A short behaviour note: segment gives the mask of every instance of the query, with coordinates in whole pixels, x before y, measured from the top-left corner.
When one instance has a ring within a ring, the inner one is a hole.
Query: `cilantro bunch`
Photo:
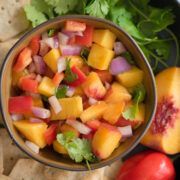
[[[176,52],[175,65],[177,65],[179,58],[179,45],[176,37],[167,27],[174,23],[175,18],[170,8],[165,8],[161,9],[150,6],[149,3],[150,0],[32,0],[30,5],[28,5],[24,8],[26,13],[27,18],[32,22],[32,26],[34,27],[43,22],[58,16],[66,14],[85,14],[101,18],[104,18],[112,21],[130,34],[136,41],[142,50],[149,61],[151,66],[155,73],[158,71],[157,67],[160,66],[163,68],[169,67],[167,61],[170,55],[172,41],[176,46]]]
[[[90,170],[89,162],[95,162],[97,160],[96,158],[91,151],[91,147],[90,142],[86,139],[84,139],[76,138],[74,133],[70,131],[63,134],[61,133],[57,135],[57,140],[67,151],[71,159],[78,163],[83,161],[84,160],[85,160],[88,167]]]

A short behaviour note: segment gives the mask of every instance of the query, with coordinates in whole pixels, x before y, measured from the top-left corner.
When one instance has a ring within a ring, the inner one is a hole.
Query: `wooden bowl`
[[[109,21],[93,17],[88,16],[76,15],[68,15],[66,16],[62,16],[46,22],[34,28],[25,34],[10,50],[6,57],[2,67],[1,74],[0,82],[1,90],[1,99],[0,99],[2,115],[3,117],[4,123],[11,137],[19,148],[31,157],[36,160],[47,165],[58,168],[67,170],[78,171],[85,171],[88,169],[84,163],[76,163],[70,159],[66,158],[55,152],[50,148],[46,148],[40,151],[40,153],[38,154],[33,153],[25,144],[23,139],[14,127],[8,110],[8,100],[10,96],[11,80],[11,70],[14,60],[17,55],[23,48],[27,46],[32,37],[37,34],[40,34],[47,30],[51,28],[61,28],[66,20],[74,20],[84,22],[97,28],[104,28],[109,29],[116,34],[118,38],[126,47],[130,51],[133,56],[136,63],[138,67],[144,71],[144,82],[146,89],[147,93],[146,100],[146,105],[145,122],[135,131],[133,136],[120,145],[112,154],[109,158],[96,163],[91,164],[91,168],[94,169],[100,168],[104,166],[109,165],[115,161],[119,160],[131,151],[139,142],[141,138],[145,133],[150,125],[155,111],[156,105],[156,94],[154,76],[147,60],[138,46],[134,40],[124,31],[119,27]]]

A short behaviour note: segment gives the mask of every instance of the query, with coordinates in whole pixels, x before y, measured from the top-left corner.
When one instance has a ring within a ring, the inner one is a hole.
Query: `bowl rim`
[[[157,98],[155,82],[154,74],[153,73],[149,63],[142,51],[138,45],[132,37],[120,27],[108,20],[86,15],[75,15],[71,14],[73,15],[63,15],[47,21],[29,30],[23,34],[20,38],[9,50],[2,64],[0,74],[0,87],[2,90],[2,79],[3,73],[5,68],[4,68],[11,53],[14,49],[17,46],[23,42],[27,37],[43,27],[52,23],[54,23],[63,20],[72,19],[76,19],[89,20],[96,21],[110,25],[122,32],[125,36],[127,36],[136,49],[143,60],[147,68],[151,78],[153,93],[154,97],[153,98],[153,105],[154,107],[150,115],[149,119],[145,128],[141,133],[136,139],[134,143],[131,145],[129,149],[120,155],[115,157],[114,158],[110,160],[105,162],[100,162],[102,163],[98,165],[98,164],[94,167],[92,167],[92,170],[104,167],[105,166],[109,165],[116,161],[121,159],[134,149],[137,146],[141,139],[147,131],[150,126],[151,123],[155,114],[155,110],[157,105]],[[6,116],[4,112],[3,107],[2,97],[0,95],[0,107],[1,105],[0,111],[2,115],[2,119],[7,130],[11,138],[18,148],[30,157],[35,160],[48,166],[60,169],[74,171],[86,171],[88,170],[86,166],[85,166],[81,168],[76,168],[72,166],[71,167],[67,167],[62,165],[58,165],[54,163],[50,162],[48,162],[49,160],[45,158],[40,158],[38,157],[43,157],[38,154],[31,153],[26,151],[16,140],[13,136],[13,132],[10,131],[12,130],[8,127],[8,123],[6,121]]]

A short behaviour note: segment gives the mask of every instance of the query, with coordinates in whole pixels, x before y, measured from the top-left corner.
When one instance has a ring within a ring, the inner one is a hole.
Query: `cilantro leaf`
[[[89,4],[86,6],[85,11],[88,14],[92,16],[103,18],[105,18],[106,14],[107,15],[109,11],[109,3],[108,5],[107,0],[91,0]]]
[[[76,80],[77,79],[77,75],[76,74],[72,72],[70,65],[70,60],[67,60],[66,63],[65,77],[64,80],[68,83],[70,83]]]
[[[30,5],[26,5],[24,8],[24,10],[26,14],[27,19],[32,22],[32,26],[34,27],[46,21],[47,21],[47,19],[45,15],[41,12],[37,10],[34,6]]]
[[[83,48],[80,53],[80,55],[86,64],[88,64],[87,61],[90,50],[87,48]]]
[[[69,155],[72,160],[75,160],[75,162],[82,162],[84,160],[91,162],[94,162],[96,159],[91,150],[91,146],[89,141],[85,139],[76,138],[74,133],[72,132],[66,132],[68,133],[61,134],[61,133],[56,136],[58,142],[65,147],[68,152]]]
[[[78,4],[79,1],[77,0],[45,0],[45,2],[53,7],[55,12],[59,15],[62,15],[72,11]]]
[[[134,120],[135,117],[139,109],[138,108],[139,103],[143,101],[144,101],[145,95],[146,95],[146,91],[144,85],[142,84],[138,84],[138,85],[134,87],[133,91],[132,95],[133,93],[133,104],[128,107],[122,114],[124,118],[130,120]]]
[[[56,30],[54,29],[50,29],[46,32],[48,33],[48,37],[52,37],[55,33]]]
[[[59,98],[64,98],[66,95],[68,89],[67,86],[63,85],[65,86],[61,86],[56,89],[56,96],[59,100]]]

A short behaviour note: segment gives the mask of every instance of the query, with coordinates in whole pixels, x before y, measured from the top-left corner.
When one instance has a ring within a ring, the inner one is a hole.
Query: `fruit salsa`
[[[63,28],[59,29],[50,29],[40,35],[34,36],[26,47],[20,52],[16,58],[12,68],[12,81],[11,85],[12,93],[8,103],[8,109],[15,127],[23,137],[27,146],[35,153],[38,153],[40,149],[50,146],[55,151],[66,157],[68,157],[78,163],[84,161],[87,163],[108,158],[118,146],[133,135],[133,131],[143,123],[145,114],[145,107],[144,103],[145,95],[145,89],[143,83],[143,71],[136,66],[132,56],[115,34],[108,29],[98,29],[82,22],[72,21],[65,21]]]

